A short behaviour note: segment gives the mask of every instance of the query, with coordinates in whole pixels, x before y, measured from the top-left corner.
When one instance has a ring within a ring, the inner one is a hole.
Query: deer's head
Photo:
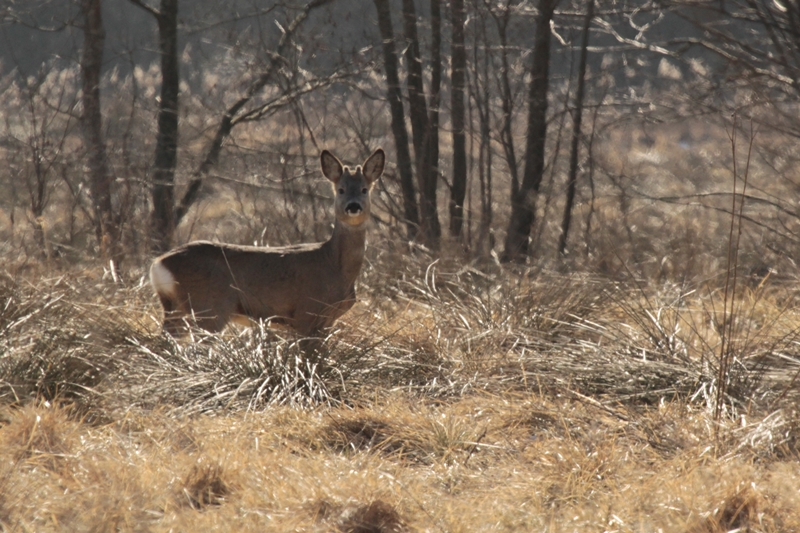
[[[353,169],[342,165],[341,161],[325,149],[321,154],[321,166],[323,174],[333,183],[335,198],[335,213],[338,220],[350,226],[358,226],[368,220],[370,212],[370,193],[374,184],[384,171],[385,153],[379,147],[361,166],[357,166]]]

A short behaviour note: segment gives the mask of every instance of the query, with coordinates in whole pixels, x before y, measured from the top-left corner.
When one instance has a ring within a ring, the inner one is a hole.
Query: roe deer
[[[334,203],[336,219],[332,235],[327,242],[274,247],[244,246],[197,241],[180,246],[154,260],[150,270],[150,280],[164,308],[164,330],[176,337],[183,329],[185,318],[211,333],[221,331],[229,321],[268,320],[275,323],[288,325],[304,336],[314,335],[328,328],[355,303],[355,281],[361,269],[365,251],[366,224],[370,214],[370,191],[383,172],[385,161],[384,151],[379,148],[360,166],[351,169],[325,149],[320,156],[322,172],[333,184],[335,197]]]

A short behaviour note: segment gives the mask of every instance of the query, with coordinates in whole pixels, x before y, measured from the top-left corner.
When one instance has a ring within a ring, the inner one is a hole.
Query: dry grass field
[[[498,265],[428,259],[372,243],[358,301],[316,355],[302,352],[289,332],[260,327],[228,330],[218,337],[199,333],[177,342],[159,333],[160,310],[140,268],[121,279],[100,268],[47,268],[3,276],[0,285],[0,527],[4,531],[246,531],[441,532],[503,531],[800,532],[800,416],[797,408],[800,326],[796,288],[767,278],[755,284],[742,281],[725,314],[720,286],[654,286],[575,275],[501,269]],[[729,361],[719,405],[721,349]]]
[[[564,184],[563,162],[549,166],[542,188],[531,266],[512,268],[446,241],[439,258],[404,241],[396,168],[391,163],[374,194],[376,221],[369,231],[367,259],[357,287],[359,299],[316,354],[301,350],[293,333],[260,325],[174,340],[160,332],[161,310],[146,277],[149,259],[146,232],[153,133],[150,122],[135,122],[130,146],[109,145],[117,178],[131,189],[123,231],[126,265],[113,271],[95,257],[82,162],[69,136],[51,156],[65,176],[13,173],[30,165],[29,152],[1,147],[9,163],[0,176],[0,531],[342,532],[347,533],[523,531],[572,532],[800,532],[800,297],[797,265],[799,216],[796,139],[761,136],[750,166],[749,199],[733,221],[747,221],[740,239],[731,229],[731,182],[741,188],[747,140],[740,141],[738,174],[724,127],[697,120],[641,132],[628,122],[597,131],[592,183],[582,174],[567,259],[556,257]],[[327,238],[330,230],[329,187],[318,174],[316,146],[299,144],[290,114],[237,129],[204,195],[177,230],[176,243],[201,238],[228,242],[282,244]],[[382,102],[342,103],[335,94],[318,99],[331,109],[304,105],[319,142],[352,162],[362,150],[392,144]],[[192,111],[183,122],[178,187],[185,187],[217,114]],[[509,180],[500,155],[496,156],[492,230],[499,250],[508,216]],[[473,170],[466,225],[475,237],[481,204]],[[37,176],[46,187],[41,216],[31,214]],[[736,268],[727,261],[729,247],[739,250]],[[447,197],[443,184],[439,201],[444,223]],[[442,140],[441,160],[450,161],[448,141]],[[107,121],[122,128],[121,110]]]

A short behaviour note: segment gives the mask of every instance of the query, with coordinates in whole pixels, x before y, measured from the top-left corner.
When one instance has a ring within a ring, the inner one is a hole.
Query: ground
[[[98,270],[38,273],[36,285],[17,275],[3,278],[0,330],[3,405],[0,432],[0,523],[6,531],[626,531],[800,531],[800,417],[796,411],[797,317],[790,290],[765,283],[741,289],[722,316],[722,293],[709,286],[687,295],[678,287],[649,288],[583,276],[478,268],[397,258],[368,267],[360,286],[360,301],[316,354],[300,349],[290,332],[258,326],[174,340],[160,333],[158,303],[140,275],[122,279]],[[380,273],[388,264],[408,271],[388,284]],[[724,394],[719,397],[719,365],[725,365]]]

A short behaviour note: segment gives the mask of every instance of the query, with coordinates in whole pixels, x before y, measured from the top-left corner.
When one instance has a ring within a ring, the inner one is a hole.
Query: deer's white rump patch
[[[175,279],[173,275],[167,267],[165,267],[161,261],[155,261],[151,267],[150,272],[150,280],[152,285],[158,294],[161,295],[175,297]]]

